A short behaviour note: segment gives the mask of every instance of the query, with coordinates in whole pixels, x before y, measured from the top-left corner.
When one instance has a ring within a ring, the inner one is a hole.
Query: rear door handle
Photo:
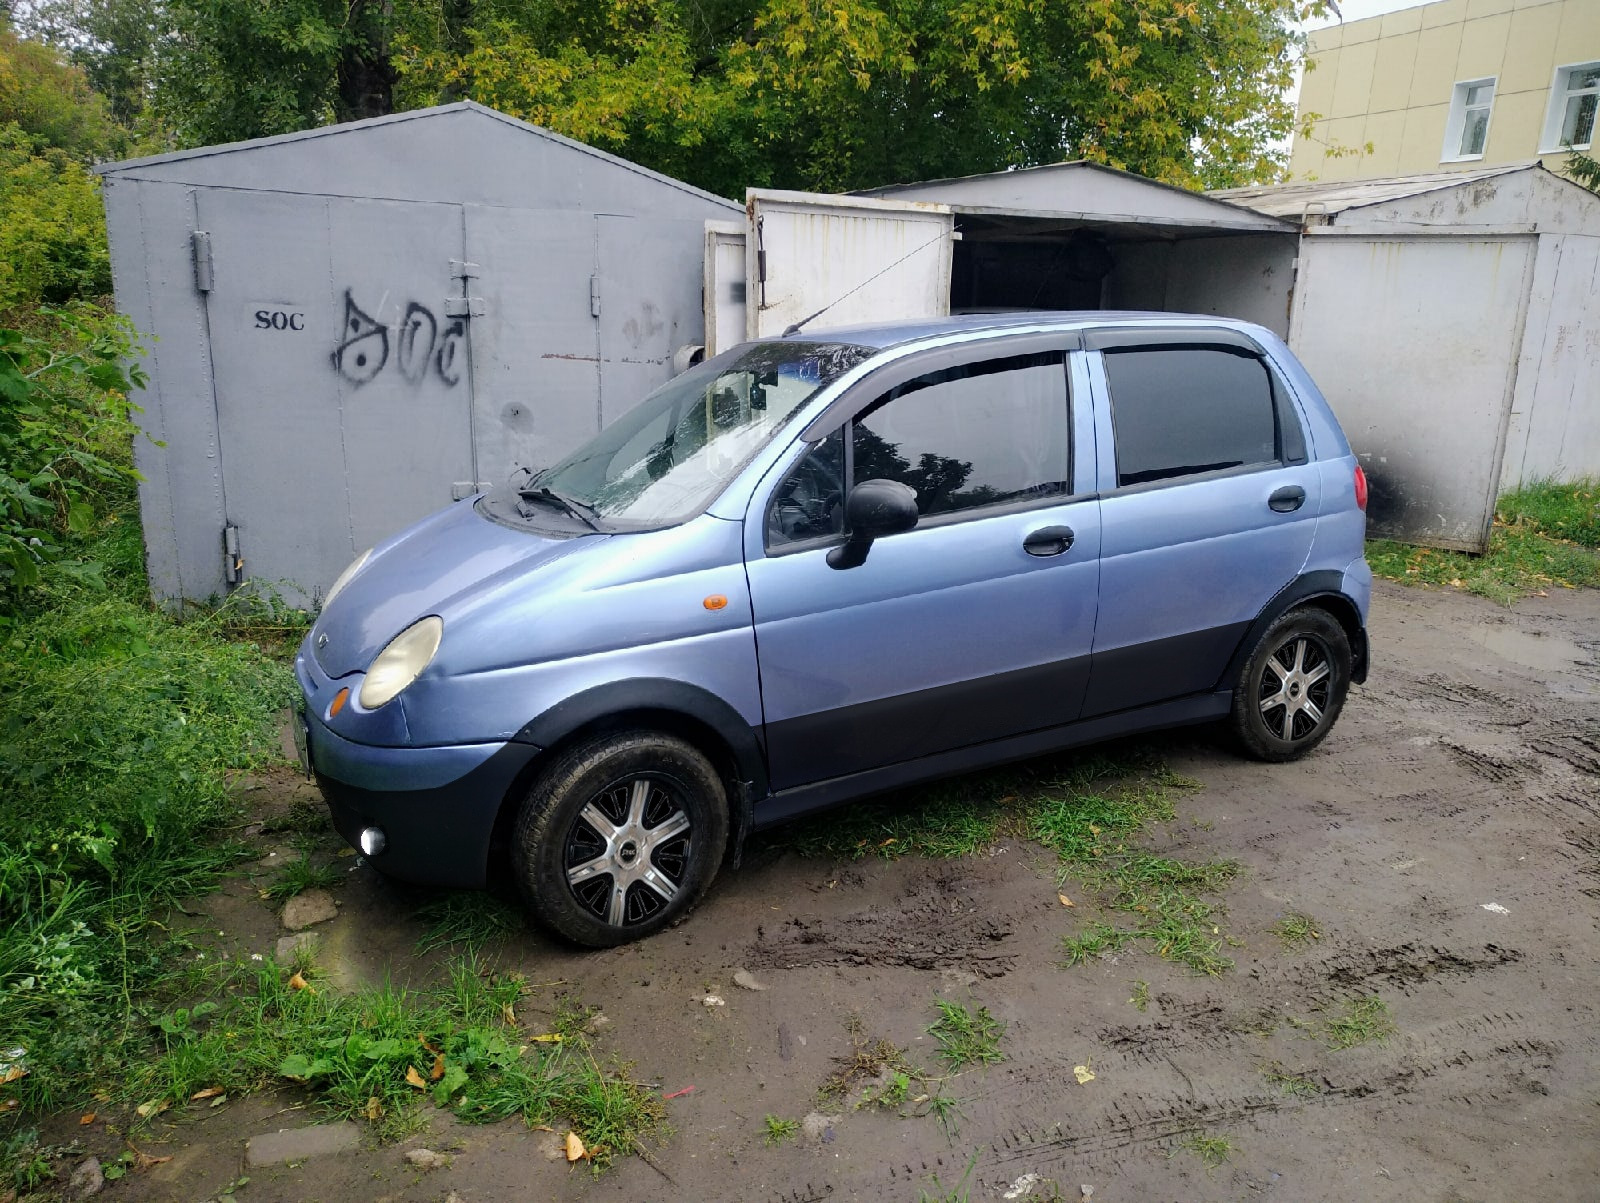
[[[1269,508],[1275,512],[1286,513],[1296,511],[1305,503],[1306,495],[1304,488],[1296,485],[1280,487],[1270,495],[1268,502]]]
[[[1071,548],[1075,538],[1075,532],[1068,526],[1052,526],[1036,530],[1027,535],[1023,543],[1024,550],[1029,554],[1038,557],[1046,557],[1062,554]]]

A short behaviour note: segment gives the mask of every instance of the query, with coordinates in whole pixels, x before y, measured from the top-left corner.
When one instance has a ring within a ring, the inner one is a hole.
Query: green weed
[[[120,1094],[157,1107],[182,1104],[200,1089],[219,1088],[231,1093],[287,1082],[300,1084],[332,1115],[368,1123],[385,1140],[417,1130],[425,1103],[451,1112],[466,1122],[492,1122],[520,1114],[529,1125],[559,1120],[577,1131],[599,1166],[658,1129],[665,1115],[655,1092],[630,1082],[624,1066],[600,1066],[581,1039],[545,1043],[529,1040],[515,1022],[514,1006],[524,991],[520,979],[487,973],[471,959],[451,963],[449,984],[435,991],[406,990],[388,983],[349,995],[339,994],[315,977],[298,989],[278,967],[233,963],[217,966],[207,984],[211,1000],[155,1018],[159,1054],[133,1069]]]
[[[415,948],[420,955],[450,945],[468,950],[476,950],[503,940],[524,927],[523,916],[519,910],[484,892],[450,892],[440,894],[418,906],[415,916],[428,925]]]
[[[1386,1005],[1376,995],[1347,1001],[1341,1014],[1326,1021],[1324,1025],[1324,1039],[1330,1049],[1340,1050],[1371,1042],[1383,1043],[1398,1030]]]
[[[991,1015],[986,1007],[978,1006],[974,1012],[959,1003],[942,999],[935,1002],[940,1016],[926,1031],[936,1039],[939,1046],[938,1053],[954,1071],[959,1071],[971,1065],[995,1064],[1005,1060],[1005,1055],[998,1046],[1006,1027]]]
[[[764,1117],[764,1145],[773,1146],[797,1139],[799,1130],[799,1120],[785,1119],[769,1114]]]
[[[1558,587],[1600,587],[1600,491],[1600,482],[1589,480],[1568,484],[1540,482],[1500,497],[1487,553],[1481,556],[1411,546],[1387,540],[1374,540],[1368,543],[1367,560],[1376,575],[1406,583],[1456,587],[1508,605],[1521,596]]]
[[[1286,1095],[1304,1097],[1320,1093],[1322,1085],[1314,1076],[1303,1072],[1286,1070],[1279,1062],[1272,1062],[1262,1068],[1262,1073],[1267,1082]]]
[[[310,889],[328,889],[341,883],[344,875],[334,866],[314,864],[308,856],[303,855],[284,866],[275,880],[261,891],[263,897],[276,903],[282,903]]]
[[[953,1141],[959,1134],[959,1122],[961,1114],[961,1108],[959,1100],[940,1091],[926,1098],[926,1114],[932,1116],[938,1121],[948,1140]]]
[[[1179,1144],[1179,1148],[1196,1154],[1208,1171],[1212,1170],[1226,1162],[1234,1150],[1229,1140],[1221,1136],[1212,1136],[1197,1132],[1191,1134]]]
[[[1293,949],[1321,938],[1322,934],[1315,921],[1309,916],[1296,912],[1291,912],[1269,928],[1277,936],[1286,947]]]
[[[1150,999],[1149,985],[1146,981],[1138,980],[1133,983],[1132,994],[1128,1002],[1142,1013],[1147,1011]]]
[[[931,1194],[924,1190],[919,1191],[919,1203],[970,1203],[971,1179],[982,1150],[975,1152],[968,1162],[961,1177],[953,1188],[946,1189],[936,1175],[934,1179],[936,1194]]]

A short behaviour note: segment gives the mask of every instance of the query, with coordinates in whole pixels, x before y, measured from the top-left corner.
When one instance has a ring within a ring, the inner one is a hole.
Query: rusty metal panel
[[[1485,548],[1500,476],[1500,461],[1515,381],[1534,251],[1533,238],[1398,237],[1392,238],[1309,236],[1303,239],[1289,343],[1328,398],[1371,481],[1369,528],[1374,535],[1478,552]]]
[[[591,304],[592,282],[597,270],[595,220],[591,214],[472,206],[466,207],[467,255],[484,273],[475,286],[485,298],[485,314],[472,319],[473,419],[479,479],[499,486],[518,468],[545,468],[598,431],[600,419],[599,335]]]
[[[464,329],[441,314],[452,285],[448,260],[461,257],[461,218],[457,206],[342,199],[209,189],[198,194],[197,222],[210,235],[214,281],[206,302],[227,523],[237,528],[242,578],[283,591],[292,602],[317,596],[358,550],[448,502],[448,480],[472,474]]]
[[[941,204],[871,200],[859,197],[750,190],[747,200],[747,335],[753,338],[775,336],[827,307],[814,323],[815,328],[948,315],[953,241],[952,210]]]
[[[701,290],[703,267],[703,224],[599,214],[597,221],[601,423],[610,423],[671,377],[673,353],[683,346],[704,344],[704,321]]]

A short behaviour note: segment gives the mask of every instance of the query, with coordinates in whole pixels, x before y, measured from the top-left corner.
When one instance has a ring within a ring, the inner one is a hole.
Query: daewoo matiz
[[[508,864],[535,918],[570,940],[603,947],[650,934],[682,915],[749,831],[893,787],[1141,730],[1222,719],[1249,755],[1279,762],[1303,755],[1325,738],[1366,667],[1370,573],[1363,557],[1366,480],[1323,397],[1281,341],[1260,327],[1212,318],[1095,312],[972,317],[793,336],[741,345],[676,377],[560,463],[440,512],[358,558],[332,587],[296,661],[308,754],[340,832],[386,874],[461,888],[485,885],[492,864]]]

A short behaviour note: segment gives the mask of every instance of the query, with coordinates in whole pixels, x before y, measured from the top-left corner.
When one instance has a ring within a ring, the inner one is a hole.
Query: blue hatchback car
[[[1322,395],[1279,338],[1256,326],[1209,317],[1091,312],[984,316],[818,333],[744,344],[682,373],[558,464],[434,515],[360,557],[334,584],[297,658],[309,757],[340,832],[386,874],[418,882],[475,888],[507,862],[535,918],[573,942],[605,947],[650,934],[684,914],[750,831],[891,788],[1137,731],[1222,719],[1248,754],[1275,762],[1302,756],[1329,734],[1352,683],[1365,679],[1371,574],[1363,557],[1366,480]]]

